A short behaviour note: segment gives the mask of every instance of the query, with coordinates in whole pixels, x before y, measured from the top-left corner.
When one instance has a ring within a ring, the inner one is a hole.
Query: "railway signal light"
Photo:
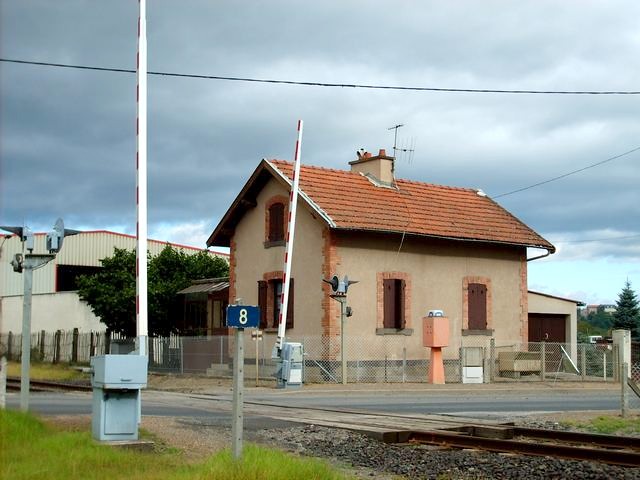
[[[351,284],[358,283],[358,281],[349,280],[346,274],[341,281],[338,276],[334,275],[330,280],[323,279],[324,282],[329,284],[332,289],[333,295],[338,296],[346,296],[347,294],[348,288]]]

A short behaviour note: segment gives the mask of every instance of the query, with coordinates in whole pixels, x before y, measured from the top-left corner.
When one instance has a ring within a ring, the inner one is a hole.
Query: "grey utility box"
[[[141,389],[146,387],[148,357],[134,354],[123,355],[112,354],[91,357],[93,395],[92,416],[92,428],[93,438],[100,441],[119,440],[137,440],[141,401]]]
[[[304,358],[303,347],[301,343],[288,342],[283,344],[280,368],[276,374],[278,388],[296,388],[302,386],[303,366],[303,362]]]

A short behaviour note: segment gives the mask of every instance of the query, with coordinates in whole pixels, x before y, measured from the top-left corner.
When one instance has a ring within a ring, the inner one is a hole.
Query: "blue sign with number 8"
[[[260,308],[256,306],[232,305],[227,306],[227,327],[236,328],[258,328],[260,321]]]

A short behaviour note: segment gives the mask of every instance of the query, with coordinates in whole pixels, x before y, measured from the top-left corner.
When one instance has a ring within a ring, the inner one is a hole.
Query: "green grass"
[[[298,458],[279,451],[266,449],[253,445],[246,445],[241,463],[234,461],[228,450],[217,454],[196,465],[188,463],[180,452],[172,448],[162,448],[152,453],[141,453],[100,445],[93,441],[89,432],[67,432],[48,427],[34,416],[18,412],[0,410],[0,477],[14,480],[59,478],[72,479],[125,479],[134,478],[142,480],[169,479],[245,480],[274,479],[336,480],[347,478],[319,460]]]
[[[90,379],[89,373],[84,373],[65,364],[55,364],[32,362],[30,366],[30,379],[37,380],[66,381],[85,379]],[[8,362],[7,367],[7,375],[17,377],[21,376],[21,364],[18,362]]]
[[[599,416],[588,421],[583,422],[569,421],[563,423],[571,427],[587,430],[596,433],[613,435],[612,434],[624,435],[640,434],[640,417],[630,418],[623,418],[615,416]]]

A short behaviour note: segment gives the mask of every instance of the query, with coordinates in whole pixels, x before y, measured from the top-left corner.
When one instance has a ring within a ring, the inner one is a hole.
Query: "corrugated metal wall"
[[[100,266],[100,259],[111,256],[115,247],[123,249],[134,250],[136,241],[134,237],[127,235],[103,231],[87,232],[65,238],[62,250],[52,262],[34,272],[33,281],[33,294],[55,292],[55,273],[57,264],[66,265]],[[23,275],[14,272],[10,263],[16,253],[22,253],[22,244],[17,236],[13,236],[5,240],[0,238],[0,296],[22,295],[23,289]],[[46,253],[45,245],[46,235],[36,233],[34,253]],[[152,255],[156,255],[164,248],[167,243],[149,239],[148,248]],[[196,254],[201,249],[174,245],[174,248],[181,249],[188,254]]]

